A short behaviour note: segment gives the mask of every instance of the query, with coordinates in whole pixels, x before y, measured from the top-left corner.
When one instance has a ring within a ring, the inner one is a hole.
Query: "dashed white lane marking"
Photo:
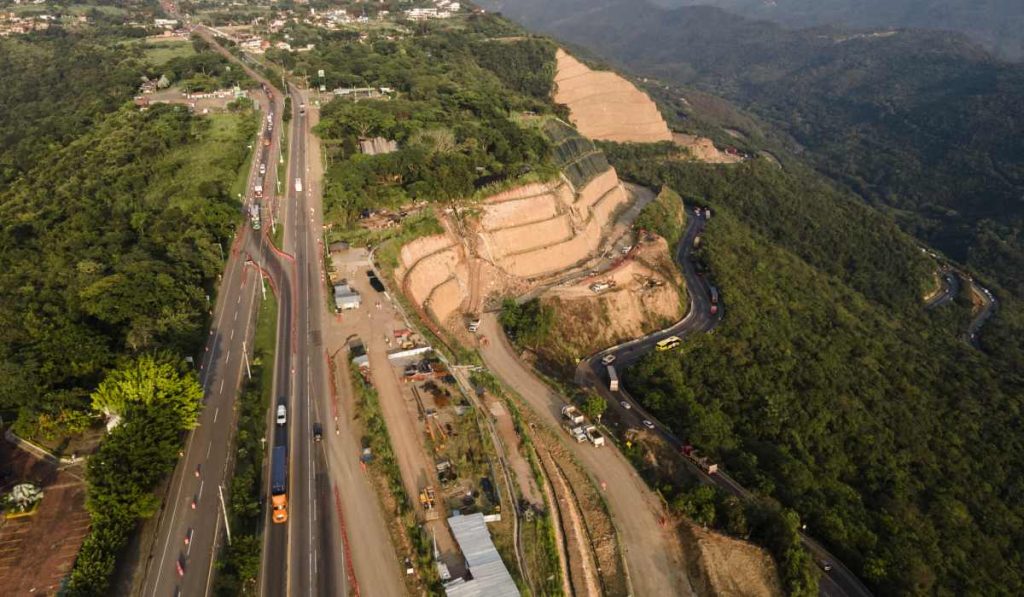
[[[212,448],[212,441],[211,441],[208,446],[207,455],[207,459],[209,459]]]
[[[215,410],[215,412],[213,420],[214,424],[216,422],[219,414],[219,408],[218,406]]]
[[[218,393],[221,394],[223,393],[224,381],[226,380],[222,379],[219,387]]]

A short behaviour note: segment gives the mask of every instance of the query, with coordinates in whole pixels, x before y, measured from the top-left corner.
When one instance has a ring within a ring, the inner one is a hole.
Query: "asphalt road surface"
[[[196,428],[189,435],[183,455],[174,472],[166,499],[158,519],[156,536],[145,564],[145,574],[141,591],[144,596],[208,594],[213,576],[213,564],[224,524],[220,493],[228,500],[226,476],[229,472],[235,419],[234,404],[251,347],[257,305],[262,292],[259,267],[272,272],[280,270],[282,265],[276,255],[269,253],[265,236],[250,229],[248,224],[243,224],[238,231],[222,275],[209,338],[204,354],[197,360],[204,389],[204,406]],[[270,148],[260,146],[250,169],[249,189],[260,177],[258,170],[259,159],[265,159]],[[273,101],[265,96],[258,100],[265,111],[273,111]]]
[[[982,302],[982,307],[972,320],[968,328],[968,339],[973,346],[980,349],[979,335],[981,328],[993,314],[997,306],[997,302],[995,298],[989,290],[981,286],[975,281],[969,278],[968,281],[974,294],[979,297]]]
[[[943,266],[940,270],[940,275],[942,287],[940,292],[926,302],[926,309],[932,309],[937,308],[949,303],[958,295],[960,286],[958,274],[948,266]]]
[[[581,361],[576,372],[576,383],[591,386],[606,399],[608,405],[625,425],[639,429],[646,427],[644,421],[651,423],[653,432],[657,433],[671,446],[680,451],[686,443],[675,436],[624,389],[614,393],[609,390],[607,368],[600,360],[608,355],[615,355],[613,365],[619,371],[638,360],[664,338],[672,336],[683,338],[694,332],[707,332],[719,323],[724,315],[725,305],[720,303],[715,314],[711,313],[710,287],[706,279],[697,272],[690,257],[695,238],[702,232],[707,220],[705,211],[700,218],[687,209],[688,225],[677,249],[676,259],[683,272],[690,300],[689,310],[683,320],[667,329],[653,333],[648,336],[607,349]],[[830,596],[870,596],[870,592],[851,571],[821,545],[801,532],[802,542],[818,562],[829,562],[833,569],[820,577],[820,594]],[[722,470],[710,476],[695,464],[686,460],[691,469],[708,483],[716,485],[727,492],[743,499],[750,499],[753,495]]]
[[[615,448],[595,448],[588,443],[564,442],[576,459],[597,482],[607,503],[623,548],[634,595],[666,595],[680,596],[696,594],[688,578],[677,538],[672,530],[659,524],[664,514],[660,503],[622,454]],[[563,438],[565,434],[560,431],[560,409],[567,401],[542,381],[518,357],[514,348],[510,346],[493,312],[482,315],[479,334],[489,340],[479,348],[488,369],[518,394]]]

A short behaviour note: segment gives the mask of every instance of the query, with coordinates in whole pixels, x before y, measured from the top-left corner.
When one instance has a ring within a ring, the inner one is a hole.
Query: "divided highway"
[[[214,575],[213,566],[225,523],[221,492],[226,503],[231,497],[227,494],[235,419],[235,402],[252,345],[256,308],[261,295],[261,269],[269,273],[277,288],[285,288],[281,304],[288,304],[288,280],[284,266],[278,255],[271,251],[266,237],[243,224],[238,230],[221,279],[208,343],[199,364],[204,393],[204,405],[196,428],[189,435],[182,456],[172,477],[167,496],[157,522],[156,535],[148,551],[140,593],[145,596],[184,595],[207,595]],[[249,189],[259,180],[258,165],[275,147],[260,146],[252,163],[249,178]],[[265,112],[272,113],[275,105],[273,95],[263,95],[257,99]],[[279,322],[279,329],[291,327],[290,318]]]

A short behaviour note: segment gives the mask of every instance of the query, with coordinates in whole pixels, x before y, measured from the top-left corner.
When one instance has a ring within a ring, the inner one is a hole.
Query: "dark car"
[[[319,422],[313,423],[313,436],[314,440],[318,442],[322,440],[322,426]]]
[[[385,288],[383,284],[376,274],[373,270],[368,270],[367,273],[370,285],[375,291],[380,292],[384,292]]]

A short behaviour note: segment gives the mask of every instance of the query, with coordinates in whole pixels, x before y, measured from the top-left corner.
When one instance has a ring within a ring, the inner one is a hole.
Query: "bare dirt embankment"
[[[557,346],[552,346],[560,358],[573,362],[578,358],[627,340],[643,336],[678,321],[683,315],[682,279],[671,261],[666,240],[655,236],[649,241],[638,244],[618,266],[597,276],[585,278],[573,284],[555,288],[544,295],[541,301],[554,307],[559,314],[553,336],[559,339]],[[606,284],[609,288],[595,292]]]
[[[609,168],[576,190],[565,180],[524,185],[489,197],[482,202],[476,215],[450,213],[441,217],[446,233],[415,240],[403,246],[395,275],[405,294],[438,322],[455,332],[461,328],[460,315],[478,313],[487,297],[521,294],[542,284],[553,277],[582,266],[603,253],[607,253],[617,215],[625,212],[631,201],[631,196],[619,180],[614,169]]]
[[[569,106],[572,122],[584,136],[594,140],[647,143],[672,140],[672,135],[653,101],[626,79],[611,71],[594,71],[559,48],[556,56],[557,64],[555,101]]]
[[[682,133],[672,133],[672,139],[675,144],[688,150],[694,160],[709,163],[728,164],[742,162],[742,156],[727,153],[719,150],[710,139],[693,135]]]

